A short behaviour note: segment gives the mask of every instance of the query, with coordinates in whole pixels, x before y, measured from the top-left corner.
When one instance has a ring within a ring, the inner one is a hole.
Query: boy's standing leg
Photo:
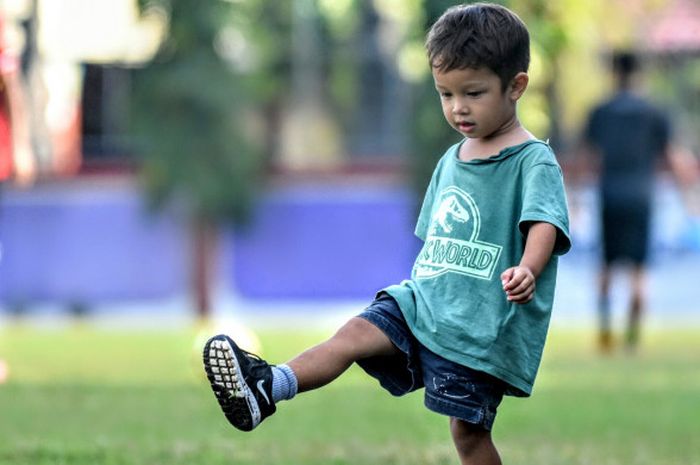
[[[450,428],[452,436],[461,464],[462,465],[501,465],[501,459],[492,441],[491,432],[474,426],[464,421],[454,418],[450,418]]]

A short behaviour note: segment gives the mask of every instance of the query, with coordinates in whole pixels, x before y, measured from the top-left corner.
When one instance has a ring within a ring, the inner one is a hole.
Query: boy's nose
[[[463,99],[455,99],[453,107],[453,114],[467,114],[469,110],[468,109],[468,105],[464,104],[466,103],[461,100]]]

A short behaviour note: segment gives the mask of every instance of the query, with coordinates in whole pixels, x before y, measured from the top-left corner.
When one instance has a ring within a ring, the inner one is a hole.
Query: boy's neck
[[[467,138],[460,147],[459,158],[462,161],[468,161],[478,159],[485,159],[496,155],[506,148],[518,145],[525,142],[536,138],[520,124],[516,118],[512,127],[505,131],[487,137],[479,138]]]

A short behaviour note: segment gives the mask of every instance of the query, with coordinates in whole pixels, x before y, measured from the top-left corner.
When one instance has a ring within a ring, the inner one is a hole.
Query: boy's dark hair
[[[518,16],[503,6],[486,3],[475,3],[450,7],[433,25],[427,35],[426,46],[430,66],[444,72],[458,69],[486,67],[499,76],[504,90],[518,72],[527,72],[530,59],[529,34],[526,26]]]

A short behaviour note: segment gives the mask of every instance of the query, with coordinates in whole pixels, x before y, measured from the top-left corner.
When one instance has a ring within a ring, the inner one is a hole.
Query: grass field
[[[96,330],[85,325],[48,331],[13,325],[0,330],[0,355],[12,369],[8,382],[0,386],[0,465],[99,464],[158,465],[197,464],[284,465],[381,464],[432,465],[457,463],[448,434],[447,420],[424,409],[420,392],[400,399],[392,398],[354,367],[334,385],[279,406],[279,413],[251,433],[240,433],[229,427],[208,390],[193,343],[196,331],[165,332]],[[635,357],[620,354],[604,359],[592,351],[590,333],[553,329],[533,397],[525,400],[507,398],[502,405],[493,435],[506,465],[620,465],[700,465],[700,330],[672,330],[648,333],[643,350]],[[318,332],[286,334],[269,330],[260,334],[264,357],[281,362],[326,335]]]

